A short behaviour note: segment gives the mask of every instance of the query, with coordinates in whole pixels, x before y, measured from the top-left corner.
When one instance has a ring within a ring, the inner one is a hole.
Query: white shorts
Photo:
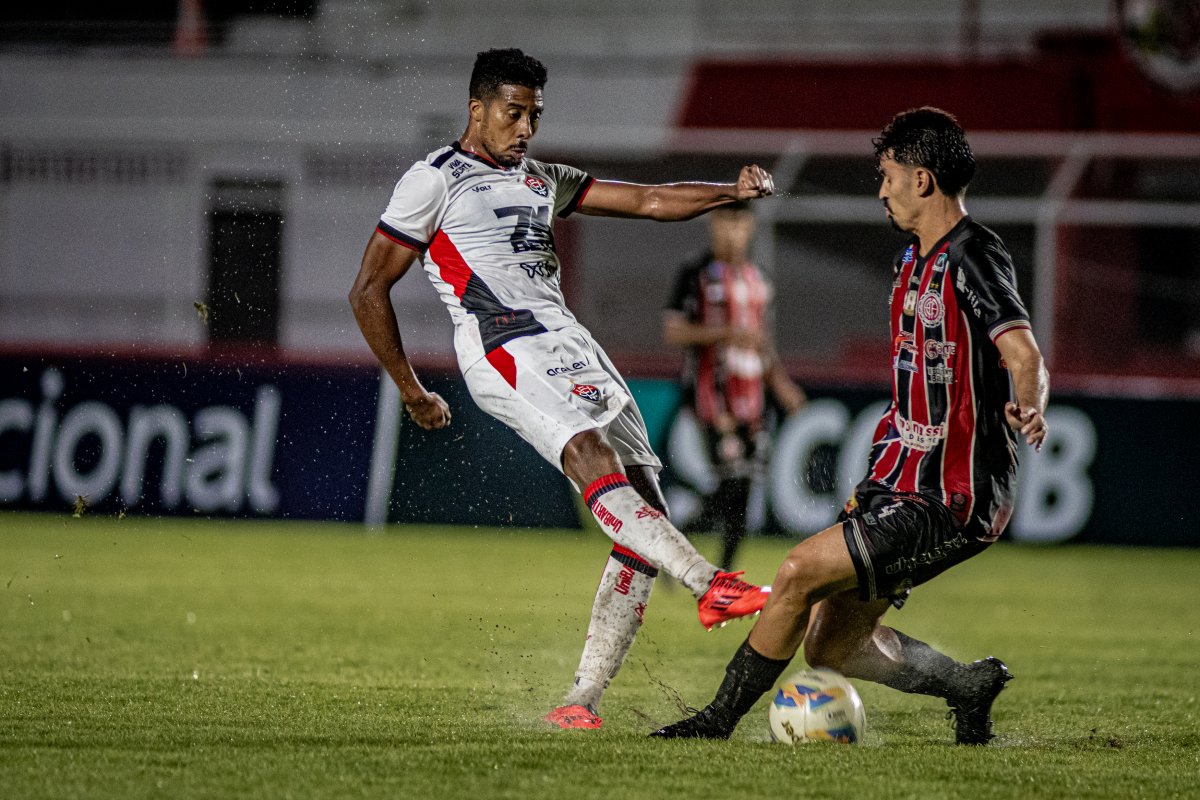
[[[510,427],[558,469],[562,469],[561,453],[570,438],[589,429],[601,429],[624,466],[645,465],[661,471],[662,464],[652,451],[643,418],[626,384],[599,345],[579,326],[513,339],[467,368],[463,375],[472,397],[481,409]]]

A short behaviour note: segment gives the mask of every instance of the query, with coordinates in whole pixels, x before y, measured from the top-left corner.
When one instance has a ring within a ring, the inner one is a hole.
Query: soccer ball
[[[769,709],[769,720],[772,740],[791,744],[825,741],[844,743],[861,743],[865,730],[865,714],[862,702],[854,687],[839,673],[826,669],[810,669],[791,675],[779,688]]]

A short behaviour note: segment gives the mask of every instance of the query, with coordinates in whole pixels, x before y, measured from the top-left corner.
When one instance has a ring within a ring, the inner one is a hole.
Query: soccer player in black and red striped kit
[[[1012,674],[994,656],[964,665],[881,622],[889,607],[901,607],[913,588],[984,550],[1001,535],[1011,515],[1016,479],[1018,434],[1038,450],[1046,436],[1047,373],[1016,285],[1011,258],[997,235],[967,215],[963,199],[976,164],[962,128],[950,113],[927,107],[898,114],[874,141],[881,184],[879,195],[891,224],[913,236],[894,261],[891,300],[893,399],[876,430],[867,473],[836,524],[793,547],[776,574],[772,594],[751,633],[731,661],[715,699],[699,713],[651,734],[666,738],[727,738],[760,696],[772,686],[803,643],[806,662],[908,692],[943,697],[953,711],[958,744],[986,744],[992,737],[991,706]]]

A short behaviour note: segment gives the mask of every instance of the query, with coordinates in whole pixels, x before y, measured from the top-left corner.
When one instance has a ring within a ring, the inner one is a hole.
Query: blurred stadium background
[[[578,165],[601,177],[639,181],[731,178],[750,159],[774,171],[781,196],[760,206],[759,258],[775,277],[781,353],[814,402],[782,428],[754,521],[760,529],[798,536],[823,526],[858,475],[889,376],[883,305],[896,238],[878,207],[869,140],[895,111],[929,103],[959,115],[981,161],[967,207],[1009,243],[1053,378],[1050,448],[1026,462],[1013,539],[1200,545],[1200,527],[1180,493],[1198,473],[1192,447],[1200,438],[1200,6],[1174,0],[922,0],[586,2],[415,0],[159,3],[8,5],[0,17],[0,508],[69,511],[80,500],[95,512],[572,527],[583,524],[564,480],[511,434],[475,411],[454,368],[449,319],[423,277],[410,274],[394,295],[409,353],[456,409],[454,432],[428,435],[403,424],[390,383],[381,380],[344,300],[365,243],[397,179],[413,161],[461,133],[470,65],[477,50],[518,45],[548,64],[547,113],[533,155]],[[685,518],[710,476],[675,413],[679,354],[660,344],[659,317],[677,265],[703,247],[702,222],[666,226],[575,217],[555,227],[568,301],[632,381],[666,462],[673,506]]]

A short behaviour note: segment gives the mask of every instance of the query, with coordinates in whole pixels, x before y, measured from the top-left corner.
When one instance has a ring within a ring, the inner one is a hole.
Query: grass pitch
[[[856,681],[869,715],[867,745],[786,747],[767,740],[765,701],[749,715],[731,742],[653,741],[645,733],[680,716],[679,703],[707,703],[747,624],[705,634],[686,591],[658,586],[639,641],[606,698],[602,731],[548,730],[537,721],[560,697],[573,672],[607,542],[597,533],[398,528],[373,536],[354,526],[2,515],[0,525],[0,796],[15,798],[255,797],[532,798],[794,797],[1157,798],[1200,796],[1200,651],[1196,597],[1200,551],[1000,546],[918,590],[891,623],[965,661],[993,653],[1005,659],[1017,677],[995,706],[999,739],[987,748],[955,748],[941,702]],[[750,578],[768,581],[788,544],[780,540],[751,540],[743,559]]]

